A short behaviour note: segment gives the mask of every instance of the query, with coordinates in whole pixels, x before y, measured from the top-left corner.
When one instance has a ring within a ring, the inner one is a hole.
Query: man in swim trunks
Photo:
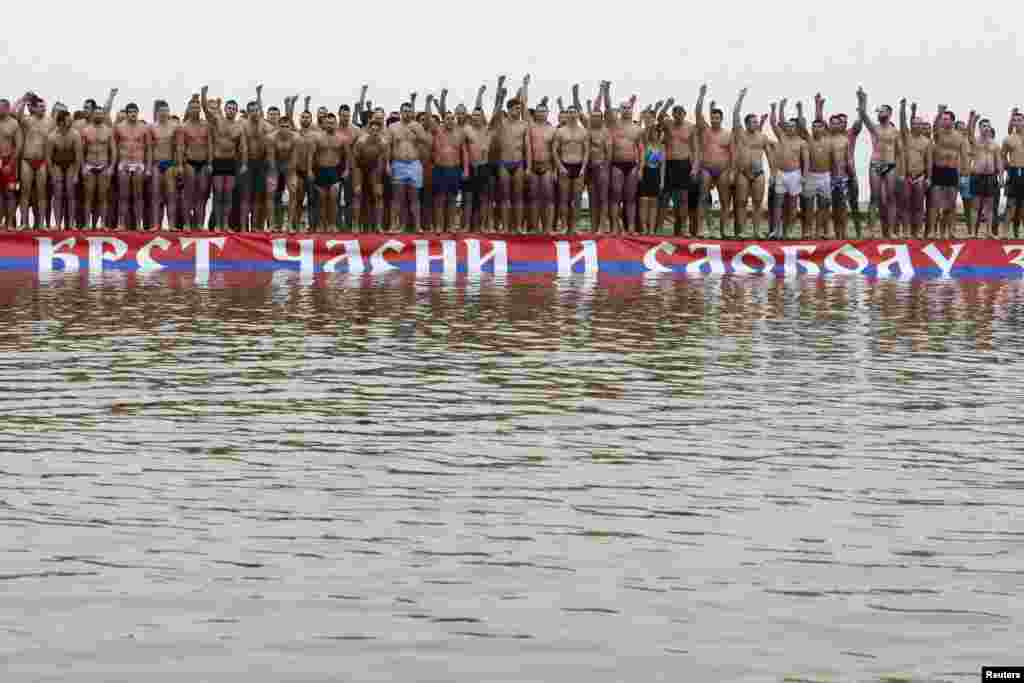
[[[611,108],[610,82],[606,81],[603,95],[606,121],[610,138],[611,167],[610,174],[609,213],[612,234],[621,234],[628,229],[635,230],[637,225],[637,198],[643,153],[643,130],[632,121],[634,101],[624,102],[617,111]]]
[[[151,180],[151,205],[152,217],[151,224],[154,230],[159,230],[162,226],[165,207],[169,229],[174,229],[178,222],[177,207],[178,161],[179,151],[176,143],[179,139],[179,125],[171,120],[169,104],[163,100],[157,100],[156,105],[156,121],[149,129],[152,152],[153,176]]]
[[[350,229],[353,227],[354,204],[353,193],[353,181],[352,174],[348,173],[343,178],[339,191],[338,228]],[[352,125],[351,107],[344,103],[339,109],[338,116],[338,125],[336,133],[343,141],[347,148],[351,149],[359,134],[359,130]]]
[[[1007,202],[1006,220],[1007,224],[1007,236],[1012,239],[1016,239],[1021,236],[1020,231],[1021,224],[1024,219],[1024,114],[1015,111],[1012,116],[1010,132],[1002,144],[1002,158],[1006,173],[1005,183]]]
[[[730,214],[733,184],[733,142],[731,133],[722,127],[724,112],[711,103],[710,118],[710,128],[703,114],[703,99],[700,99],[696,112],[697,125],[702,145],[701,151],[703,183],[703,193],[709,195],[714,188],[718,191],[720,208],[719,233],[718,238],[728,239],[726,225]],[[702,86],[701,95],[706,95],[706,86]]]
[[[858,88],[857,94],[858,104],[858,113],[860,120],[871,136],[873,147],[869,177],[872,190],[872,201],[877,203],[882,229],[882,237],[890,240],[895,218],[892,203],[895,198],[897,158],[901,153],[899,132],[891,121],[892,107],[884,105],[877,110],[878,121],[877,125],[870,120],[867,113],[867,95],[863,88]]]
[[[816,119],[812,125],[812,134],[807,146],[808,154],[808,165],[803,184],[803,195],[808,204],[804,215],[803,238],[823,240],[828,239],[828,225],[831,212],[831,202],[833,190],[831,175],[838,167],[838,161],[824,120]]]
[[[48,137],[54,126],[53,120],[45,115],[46,109],[45,102],[33,93],[26,93],[19,106],[18,118],[21,122],[23,139],[21,171],[21,198],[20,202],[22,229],[30,227],[29,214],[29,204],[34,194],[36,211],[36,223],[45,229],[49,219],[49,211],[47,186],[48,176],[46,164],[46,145]],[[30,116],[24,117],[22,110],[27,102],[30,108]]]
[[[206,229],[206,204],[209,195],[213,153],[213,135],[210,120],[201,120],[202,107],[199,95],[195,94],[186,107],[185,121],[177,130],[177,147],[182,162],[183,179],[184,227],[201,230]]]
[[[58,109],[55,113],[56,129],[48,136],[46,157],[50,165],[50,173],[53,186],[54,229],[74,229],[77,213],[77,181],[83,161],[83,147],[81,138],[78,132],[72,129],[70,112]]]
[[[554,187],[557,170],[553,158],[552,146],[556,131],[548,121],[549,109],[542,101],[534,110],[533,120],[528,127],[527,139],[529,147],[527,155],[529,162],[528,174],[529,190],[529,199],[525,224],[526,232],[531,232],[537,226],[542,234],[551,234],[553,227],[554,199]]]
[[[421,144],[432,144],[432,136],[414,118],[414,105],[411,101],[403,104],[400,110],[400,121],[389,127],[388,134],[391,145],[389,153],[392,186],[391,231],[398,232],[398,223],[403,217],[409,230],[415,232],[420,231],[420,204],[417,191],[423,188],[423,165],[421,161]]]
[[[974,168],[975,192],[978,204],[978,212],[973,234],[974,238],[989,237],[1000,238],[998,227],[994,219],[998,211],[998,200],[999,180],[1003,172],[1001,149],[995,141],[995,130],[988,118],[980,118],[978,125],[979,137],[974,146]],[[988,222],[987,228],[983,236],[981,225]]]
[[[799,198],[803,191],[803,170],[809,168],[810,161],[807,144],[798,131],[798,120],[785,118],[786,98],[778,103],[778,118],[774,106],[770,116],[770,123],[777,140],[773,154],[775,178],[774,177],[775,193],[776,217],[781,219],[781,224],[772,226],[768,238],[773,239],[784,239],[792,225]]]
[[[357,232],[361,228],[367,232],[380,230],[382,226],[384,171],[388,163],[387,157],[390,143],[384,130],[384,112],[380,109],[379,116],[375,113],[371,117],[363,134],[358,137],[353,147],[353,192],[354,228]]]
[[[735,194],[734,198],[736,235],[736,239],[743,239],[746,234],[748,196],[753,205],[752,235],[755,239],[759,237],[759,226],[762,221],[765,190],[767,180],[765,163],[766,151],[772,143],[761,131],[761,118],[752,113],[741,119],[743,103],[747,92],[746,87],[740,91],[733,113],[733,133],[735,168]]]
[[[236,176],[244,176],[247,169],[248,158],[247,137],[241,124],[233,119],[237,112],[237,104],[230,102],[225,107],[225,111],[221,112],[221,103],[219,98],[212,101],[208,99],[208,86],[203,86],[201,93],[201,105],[206,114],[213,140],[212,177],[213,201],[213,224],[215,229],[226,230],[228,223],[236,180]]]
[[[327,113],[322,120],[323,133],[315,138],[309,161],[309,171],[313,176],[320,196],[322,212],[321,229],[326,232],[338,232],[337,214],[338,206],[338,195],[342,181],[349,173],[348,162],[351,157],[351,146],[347,139],[339,135],[337,129],[337,117],[332,113]]]
[[[319,194],[315,184],[315,180],[309,173],[309,156],[312,152],[316,139],[322,133],[313,127],[313,115],[307,108],[300,116],[298,138],[295,142],[292,164],[295,177],[295,188],[289,190],[290,204],[291,224],[298,227],[299,223],[304,200],[307,208],[306,214],[307,230],[312,231],[318,227],[320,218],[319,205]]]
[[[469,160],[466,147],[466,139],[463,130],[457,126],[455,114],[449,111],[443,114],[443,124],[438,126],[432,114],[433,95],[428,95],[426,99],[426,128],[433,138],[430,152],[432,156],[433,194],[435,229],[441,232],[452,232],[455,202],[462,179],[469,177]]]
[[[586,126],[588,134],[588,164],[586,170],[586,180],[592,231],[596,233],[605,233],[606,220],[610,224],[609,194],[610,178],[611,139],[608,128],[605,124],[605,117],[602,104],[605,82],[600,85],[597,105],[589,108]]]
[[[291,116],[278,117],[277,130],[270,135],[266,143],[268,164],[268,188],[265,210],[269,224],[276,230],[284,230],[285,215],[274,210],[281,202],[280,197],[284,188],[289,188],[289,193],[293,191],[293,164],[294,150],[298,136],[294,129],[294,124]]]
[[[922,235],[925,211],[925,201],[930,188],[933,163],[932,155],[933,151],[930,136],[926,135],[923,122],[915,116],[912,117],[910,130],[906,124],[906,98],[900,100],[900,131],[903,138],[902,148],[906,159],[905,168],[905,206],[912,239],[919,239]]]
[[[835,114],[829,117],[829,143],[832,145],[836,163],[832,173],[832,211],[833,227],[836,239],[843,240],[848,239],[849,212],[851,194],[856,194],[857,176],[851,169],[853,164],[849,134],[845,114]],[[822,97],[819,111],[822,115],[818,118],[824,118],[824,101]],[[854,222],[856,230],[859,236],[859,223]]]
[[[489,162],[489,153],[492,142],[492,131],[488,125],[481,106],[475,107],[470,117],[470,125],[464,128],[468,158],[470,166],[470,178],[463,183],[464,201],[464,217],[463,228],[484,232],[491,230],[491,202],[494,178],[493,167]]]
[[[115,127],[114,135],[118,159],[118,219],[117,230],[124,230],[128,224],[130,206],[129,198],[134,209],[132,224],[134,230],[140,223],[145,224],[143,212],[143,192],[145,179],[152,175],[152,152],[149,129],[139,121],[139,106],[130,102],[126,107],[126,120]]]
[[[665,190],[673,201],[675,214],[674,227],[675,236],[697,236],[703,215],[700,189],[703,176],[700,159],[701,148],[699,131],[696,126],[685,120],[686,112],[683,106],[674,104],[674,100],[670,98],[671,117],[661,122],[665,130],[664,141],[666,153]],[[688,211],[688,230],[683,233],[683,208],[685,204]],[[663,221],[659,219],[657,224],[661,225]],[[697,99],[702,103],[702,95]],[[665,209],[659,208],[659,214]]]
[[[84,147],[85,160],[82,169],[85,216],[89,228],[97,228],[101,223],[104,228],[110,228],[109,216],[112,185],[117,163],[117,147],[115,143],[113,128],[107,111],[100,109],[94,109],[91,123],[81,131]]]
[[[962,202],[967,231],[970,236],[975,222],[975,193],[974,168],[977,115],[976,111],[971,111],[967,122],[960,120],[955,122],[954,127],[965,138],[967,149],[966,165],[960,171],[960,178],[959,193]]]
[[[590,147],[588,132],[579,124],[579,112],[576,105],[570,105],[565,112],[565,125],[557,130],[554,137],[552,148],[554,160],[558,170],[561,200],[567,217],[566,233],[575,234],[577,227],[577,206],[580,199],[584,177],[584,169],[588,168]]]
[[[247,154],[247,173],[238,175],[239,190],[240,226],[241,231],[263,231],[269,218],[266,207],[270,204],[267,189],[268,164],[266,147],[273,128],[263,117],[262,107],[259,101],[247,102],[246,119],[242,125],[244,131]]]
[[[20,157],[23,138],[20,124],[12,115],[11,102],[6,99],[0,99],[0,222],[5,223],[7,230],[14,230],[16,225],[18,167],[18,161]]]
[[[529,161],[528,125],[522,118],[523,103],[514,97],[506,105],[507,113],[502,111],[501,106],[506,91],[499,79],[499,91],[496,95],[495,110],[492,116],[492,126],[495,132],[494,138],[497,146],[497,184],[504,232],[520,233],[524,221],[522,206],[524,190],[526,183],[526,167]]]
[[[939,105],[939,126],[934,130],[933,137],[934,143],[933,152],[934,166],[932,174],[931,205],[928,210],[928,231],[941,239],[952,239],[957,197],[959,191],[960,169],[966,168],[968,151],[966,136],[954,129],[955,115],[946,109],[944,105]]]

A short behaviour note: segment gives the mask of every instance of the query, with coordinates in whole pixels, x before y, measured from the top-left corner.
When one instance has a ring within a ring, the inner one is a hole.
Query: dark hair
[[[127,113],[131,111],[139,112],[139,108],[137,104],[135,103],[129,103],[125,108],[125,112]]]
[[[826,123],[823,119],[820,119],[816,118],[812,123],[812,125],[817,125],[819,124],[825,127]]]
[[[471,111],[474,113],[476,113],[478,112],[482,114],[484,113],[484,111],[482,107],[473,107],[475,108]]]
[[[339,112],[349,112],[351,111],[351,107],[347,104],[342,104],[339,108]]]
[[[710,114],[715,115],[713,114],[717,114],[721,116],[724,116],[724,111],[719,108],[715,108],[710,110]]]
[[[328,112],[322,116],[325,119],[335,119],[336,115],[330,112]]]
[[[758,116],[756,114],[752,113],[747,113],[749,114],[744,117],[744,123],[749,123],[753,121],[755,122],[758,120]]]
[[[169,105],[167,101],[160,99],[155,102],[155,106],[158,108],[169,107]]]
[[[510,109],[516,106],[521,106],[521,101],[516,98],[512,98],[512,99],[508,101],[506,105],[507,109]]]
[[[89,98],[84,101],[84,105],[87,105],[93,108],[97,108],[97,104],[96,100]]]
[[[270,112],[280,112],[280,109],[276,106],[272,106],[267,109],[268,114]]]
[[[238,101],[232,99],[227,101],[224,104],[225,107],[232,105],[238,106]]]

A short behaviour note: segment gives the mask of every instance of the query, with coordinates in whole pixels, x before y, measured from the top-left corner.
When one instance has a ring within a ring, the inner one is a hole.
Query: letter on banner
[[[441,261],[443,274],[447,276],[457,274],[457,261],[456,242],[452,240],[441,240],[442,252],[440,256],[431,256],[428,240],[414,240],[416,255],[416,272],[417,276],[429,275],[431,271],[430,267],[431,261]]]
[[[816,275],[820,274],[820,268],[814,262],[800,258],[801,252],[806,252],[808,255],[814,253],[816,249],[816,245],[787,245],[781,247],[784,254],[784,271],[786,276],[791,276],[799,274],[799,269],[802,265],[806,270],[809,275]]]
[[[584,240],[580,242],[582,249],[576,256],[572,256],[571,249],[571,243],[567,241],[559,241],[555,243],[558,266],[558,274],[562,276],[572,275],[574,264],[582,260],[585,274],[596,274],[599,269],[596,240]]]
[[[929,257],[941,270],[941,277],[946,278],[950,277],[950,273],[964,246],[964,243],[951,245],[952,255],[948,260],[932,242],[923,249],[923,253]]]
[[[293,256],[288,253],[288,239],[284,238],[272,240],[272,250],[273,258],[277,261],[287,261],[298,262],[300,265],[299,270],[301,275],[308,276],[313,274],[315,269],[314,256],[315,243],[313,239],[308,239],[298,240],[299,246],[299,255]]]
[[[825,257],[824,262],[825,267],[831,272],[841,274],[860,274],[870,263],[865,254],[851,244],[847,243]],[[854,268],[849,268],[841,264],[837,260],[839,256],[845,256],[854,261],[858,265]]]
[[[887,278],[896,276],[898,274],[893,270],[893,266],[897,266],[899,273],[900,279],[909,279],[914,275],[915,271],[913,267],[908,245],[904,244],[883,244],[878,246],[878,252],[881,257],[883,252],[892,251],[894,255],[878,264],[876,268],[878,278]]]
[[[166,251],[172,246],[170,241],[162,237],[156,237],[148,242],[139,249],[136,254],[136,259],[140,272],[151,272],[166,267],[151,257],[151,253],[152,249],[156,248],[162,251]]]
[[[706,254],[703,258],[698,259],[691,262],[686,265],[686,270],[688,274],[702,274],[701,268],[704,264],[708,264],[710,269],[710,274],[725,274],[726,270],[722,257],[721,245],[711,244],[694,243],[689,245],[689,250],[691,254],[695,253],[699,248],[705,250]]]
[[[343,260],[347,260],[347,273],[357,275],[365,272],[365,267],[359,240],[329,240],[325,246],[329,251],[340,245],[344,245],[345,253],[334,257],[326,262],[323,266],[323,272],[338,272],[337,267],[338,263]]]
[[[388,263],[384,257],[384,253],[390,250],[399,253],[404,249],[405,245],[403,242],[393,239],[389,239],[371,254],[370,258],[371,268],[371,274],[377,274],[392,270],[397,270],[396,267]]]
[[[103,270],[103,261],[116,261],[122,258],[127,252],[127,244],[122,240],[112,237],[101,236],[103,237],[88,237],[87,240],[89,246],[88,253],[88,268],[91,273],[101,273]],[[104,245],[111,245],[114,249],[113,253],[104,251]]]
[[[670,255],[674,254],[676,250],[676,246],[670,242],[664,241],[645,252],[643,260],[644,266],[649,271],[660,273],[672,272],[671,268],[665,266],[658,261],[657,255],[660,251]]]
[[[733,272],[741,274],[772,274],[776,265],[776,260],[772,254],[757,244],[752,244],[736,254],[732,260],[731,264]],[[750,256],[759,260],[762,264],[761,268],[757,269],[747,265],[743,260],[745,256]]]
[[[71,249],[76,245],[76,238],[70,237],[63,240],[54,245],[52,239],[47,237],[37,237],[37,250],[38,272],[43,273],[52,273],[54,260],[58,260],[62,263],[64,272],[79,272],[79,257],[71,252],[63,252],[59,251],[64,248]]]
[[[1016,256],[1010,260],[1010,263],[1024,269],[1024,245],[1008,245],[1003,247],[1004,252],[1007,256],[1011,256],[1016,251]]]
[[[498,275],[508,274],[508,263],[507,242],[498,240],[491,241],[491,251],[485,256],[481,256],[481,241],[476,239],[464,239],[467,250],[467,272],[472,275],[482,273],[483,266],[489,261],[493,261],[493,274]]]
[[[208,238],[200,238],[182,237],[180,240],[181,250],[186,250],[190,247],[195,246],[195,271],[208,271],[210,267],[211,244],[215,246],[222,251],[226,242],[226,237]]]

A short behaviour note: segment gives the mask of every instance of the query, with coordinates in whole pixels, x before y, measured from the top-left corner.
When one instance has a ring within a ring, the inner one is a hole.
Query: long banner
[[[320,273],[381,274],[392,271],[453,276],[460,274],[581,274],[640,275],[648,273],[711,274],[858,274],[877,277],[966,277],[1019,278],[1024,272],[1024,241],[967,240],[937,241],[894,240],[844,241],[729,241],[678,239],[661,237],[580,235],[568,236],[513,235],[327,234],[77,232],[0,233],[0,270],[30,270],[40,273],[119,270],[126,271],[268,271],[288,268],[306,275]]]

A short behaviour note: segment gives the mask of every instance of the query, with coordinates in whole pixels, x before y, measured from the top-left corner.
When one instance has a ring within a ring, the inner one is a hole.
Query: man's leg
[[[29,205],[35,185],[35,172],[31,164],[26,160],[22,160],[21,165],[21,193],[20,200],[21,230],[30,228]]]
[[[831,211],[831,188],[828,186],[817,186],[815,193],[815,199],[817,208],[816,217],[816,231],[820,240],[828,240],[828,234],[829,222]]]
[[[747,208],[748,198],[752,184],[747,175],[743,173],[736,173],[734,186],[734,213],[735,235],[736,239],[743,239],[746,233],[747,215]],[[755,221],[753,234],[756,238],[757,230]]]
[[[421,221],[422,213],[419,198],[418,188],[413,184],[403,186],[404,193],[409,207],[409,232],[420,232],[422,227]]]
[[[131,189],[134,208],[134,217],[132,221],[132,228],[133,230],[145,227],[144,193],[146,177],[144,173],[140,172],[132,175],[131,180]]]
[[[609,203],[607,209],[610,234],[622,234],[624,229],[622,217],[622,204],[624,197],[624,191],[625,177],[621,170],[613,164],[610,168]]]

